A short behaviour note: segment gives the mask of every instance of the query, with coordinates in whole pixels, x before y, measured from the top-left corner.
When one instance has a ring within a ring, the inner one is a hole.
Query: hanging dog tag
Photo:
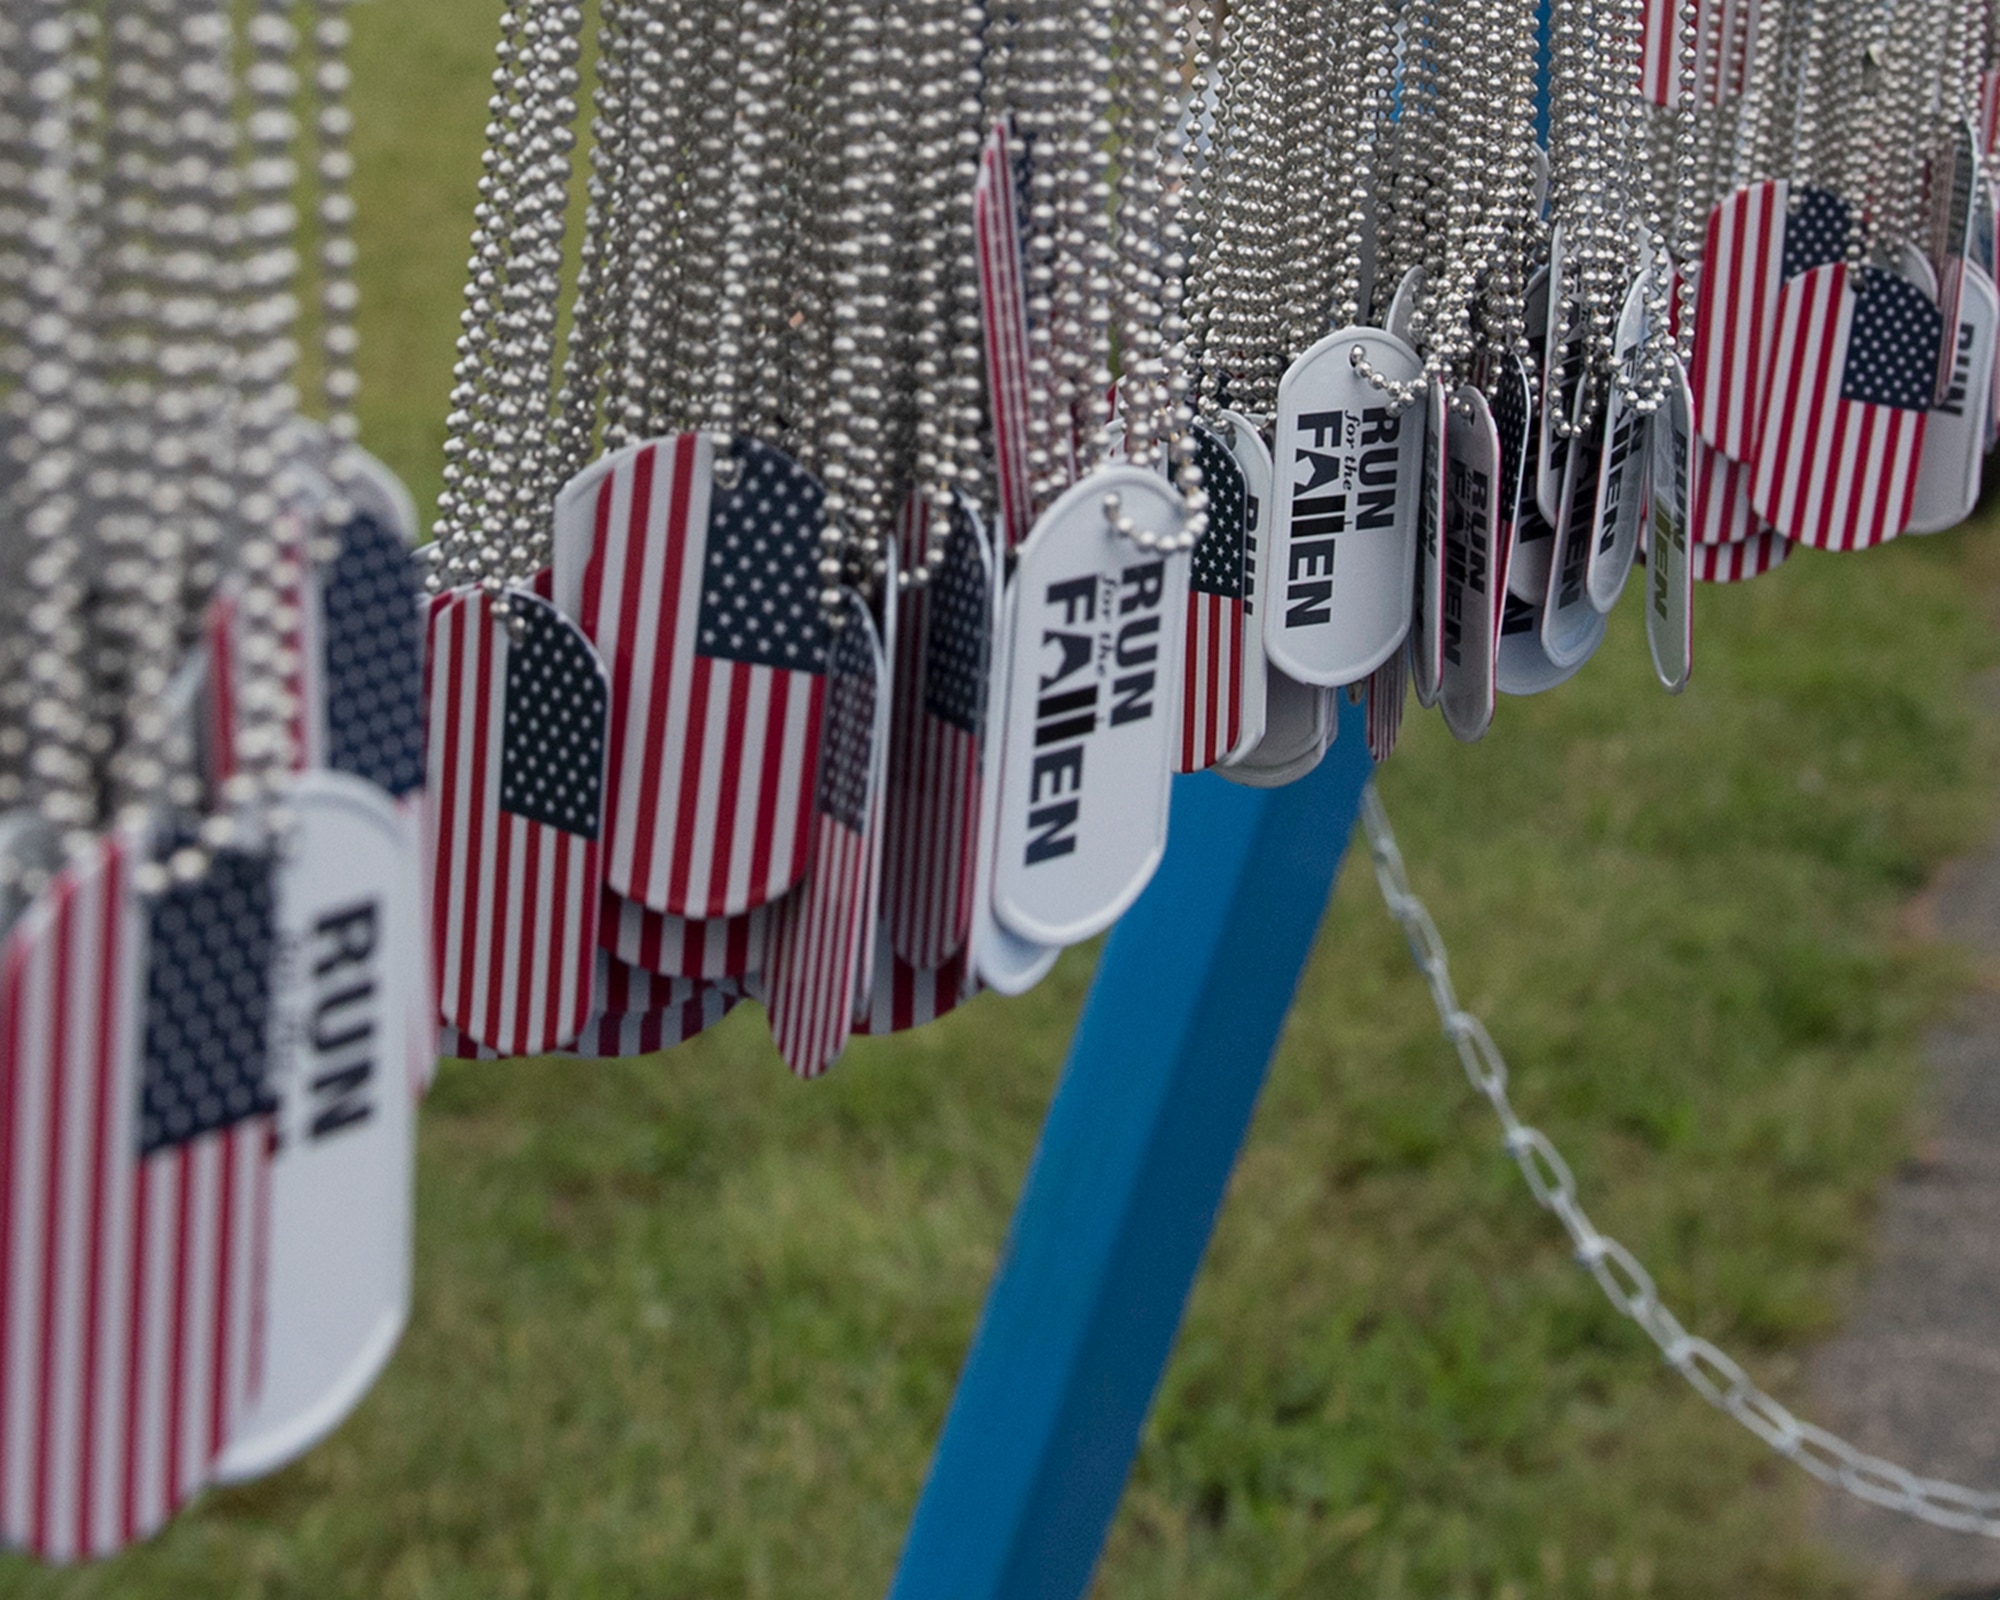
[[[1420,496],[1418,555],[1409,658],[1409,673],[1419,706],[1428,709],[1437,703],[1443,675],[1446,625],[1445,600],[1447,558],[1444,533],[1444,483],[1447,461],[1447,398],[1441,381],[1433,376],[1427,387],[1424,411],[1425,437]]]
[[[1638,549],[1648,468],[1651,419],[1627,400],[1625,389],[1638,383],[1640,356],[1649,332],[1648,295],[1658,291],[1654,278],[1642,272],[1629,289],[1616,332],[1615,356],[1625,376],[1625,385],[1612,384],[1606,397],[1606,439],[1597,480],[1595,522],[1586,565],[1585,586],[1590,603],[1599,611],[1611,611],[1628,578]]]
[[[1955,527],[1973,513],[1980,492],[1996,339],[1996,324],[2000,324],[2000,298],[1991,279],[1973,262],[1955,258],[1946,263],[1945,272],[1953,290],[1943,298],[1956,311],[1947,386],[1931,408],[1924,432],[1908,533],[1934,533]]]
[[[1216,764],[1226,766],[1257,746],[1266,728],[1267,674],[1263,637],[1263,619],[1269,596],[1270,562],[1269,514],[1272,506],[1272,462],[1268,448],[1254,424],[1241,412],[1219,411],[1217,420],[1243,483],[1244,551],[1242,626],[1239,639],[1242,656],[1238,700],[1237,739]]]
[[[1750,501],[1760,518],[1786,537],[1821,549],[1864,549],[1898,534],[1909,524],[1942,327],[1941,315],[1916,285],[1881,268],[1852,269],[1843,261],[1791,279],[1778,297],[1778,332]]]
[[[1200,422],[1194,426],[1195,453],[1208,500],[1208,522],[1192,554],[1183,647],[1179,739],[1174,771],[1187,773],[1207,769],[1240,743],[1246,636],[1251,624],[1246,573],[1249,498],[1244,477],[1223,438]]]
[[[1127,467],[1098,470],[1049,509],[1019,555],[1003,756],[994,903],[998,920],[1023,938],[1045,946],[1073,944],[1107,928],[1141,892],[1164,851],[1180,672],[1180,639],[1172,621],[1185,615],[1188,556],[1143,549],[1113,530],[1110,500],[1140,527],[1165,535],[1179,531],[1184,512],[1179,497],[1157,474]]]
[[[1601,641],[1609,625],[1606,616],[1584,607],[1582,647],[1574,659],[1562,665],[1551,659],[1544,647],[1544,608],[1509,593],[1504,598],[1495,673],[1498,692],[1521,697],[1544,692],[1572,679]]]
[[[1425,268],[1419,263],[1408,268],[1396,286],[1383,320],[1384,331],[1407,344],[1412,343],[1412,328],[1417,308],[1426,280]]]
[[[905,590],[899,609],[898,657],[894,676],[883,874],[883,920],[894,951],[917,968],[939,967],[963,946],[970,933],[976,875],[982,755],[988,743],[988,695],[994,611],[992,561],[987,542],[968,509],[959,507],[944,544],[944,561],[926,585]]]
[[[1337,697],[1341,691],[1300,684],[1271,667],[1267,689],[1267,723],[1265,735],[1256,748],[1234,763],[1215,769],[1224,777],[1249,787],[1270,788],[1286,786],[1316,769],[1338,732]]]
[[[1606,445],[1603,414],[1575,432],[1568,443],[1560,509],[1562,514],[1556,530],[1552,576],[1542,618],[1542,645],[1550,660],[1559,666],[1576,665],[1589,656],[1603,637],[1604,629],[1591,621],[1604,615],[1591,603],[1585,581],[1588,557],[1595,537],[1596,489]]]
[[[1497,505],[1501,464],[1498,432],[1483,393],[1472,385],[1461,386],[1446,421],[1445,548],[1441,698],[1443,718],[1454,736],[1469,743],[1484,735],[1493,714],[1497,614],[1495,556],[1501,530]]]
[[[886,661],[866,604],[852,591],[843,592],[844,624],[835,631],[828,662],[829,688],[813,809],[813,830],[806,881],[774,913],[764,983],[772,1035],[782,1057],[799,1077],[819,1076],[839,1057],[850,1034],[868,923],[876,914],[872,832],[877,818],[876,789],[886,745],[889,690]]]
[[[922,1026],[950,1012],[977,990],[969,965],[970,946],[963,948],[944,965],[934,968],[914,968],[896,956],[885,938],[877,938],[874,972],[866,1006],[852,1029],[857,1035],[884,1036]]]
[[[1017,136],[1004,121],[993,128],[983,149],[973,199],[974,228],[978,254],[979,303],[984,344],[988,410],[993,424],[998,533],[1002,548],[1010,552],[1028,536],[1035,518],[1028,455],[1030,384],[1030,347],[1023,261],[1024,220],[1027,213],[1027,160]]]
[[[148,900],[132,887],[142,849],[133,833],[103,836],[37,897],[0,949],[0,1312],[0,1462],[0,1539],[47,1561],[106,1555],[156,1530],[207,1482],[242,1410],[250,1368],[273,1117],[266,1076],[273,941],[271,866],[263,857],[228,851]]]
[[[822,487],[783,453],[750,438],[723,445],[709,434],[686,433],[633,446],[596,463],[564,488],[556,505],[556,599],[602,657],[610,677],[604,867],[607,886],[658,911],[693,919],[737,915],[786,892],[806,871],[827,635],[817,601]]]
[[[1280,384],[1276,424],[1271,601],[1265,613],[1265,647],[1269,660],[1302,683],[1328,686],[1360,681],[1391,654],[1408,633],[1416,561],[1424,443],[1423,411],[1399,408],[1357,368],[1356,353],[1385,380],[1406,383],[1420,376],[1420,362],[1408,346],[1377,330],[1353,327],[1328,336],[1293,363]]]
[[[741,986],[732,980],[711,981],[661,975],[627,964],[600,950],[594,984],[594,1004],[574,1046],[563,1053],[582,1059],[623,1059],[652,1054],[684,1043],[722,1020],[744,996]]]
[[[1766,528],[1741,541],[1723,545],[1694,544],[1690,548],[1692,575],[1697,582],[1731,583],[1750,580],[1763,575],[1788,559],[1794,549],[1792,542]]]
[[[1647,525],[1647,637],[1657,676],[1670,692],[1679,693],[1689,680],[1692,644],[1692,572],[1689,527],[1693,427],[1691,394],[1684,370],[1677,357],[1670,358],[1667,392],[1649,430],[1649,515]]]
[[[1696,545],[1713,546],[1732,544],[1756,536],[1760,526],[1750,502],[1749,491],[1754,469],[1734,461],[1707,444],[1697,432],[1690,438],[1691,466],[1690,530]]]
[[[321,618],[317,636],[322,652],[324,763],[329,770],[361,778],[396,799],[412,798],[424,784],[424,640],[421,618],[422,589],[399,530],[369,514],[357,515],[339,531],[339,551],[318,575],[317,592]]]
[[[1499,594],[1510,591],[1537,605],[1546,596],[1552,564],[1553,529],[1540,513],[1535,494],[1535,464],[1540,450],[1536,434],[1538,416],[1526,363],[1517,357],[1503,357],[1496,365],[1490,382],[1492,415],[1499,447],[1498,511],[1508,558],[1495,589],[1497,629]]]
[[[260,1268],[262,1307],[250,1371],[250,1398],[216,1470],[221,1481],[242,1481],[271,1472],[328,1434],[356,1406],[388,1360],[407,1320],[410,1298],[414,1107],[406,1086],[420,1073],[406,1020],[417,1005],[424,957],[415,840],[399,811],[377,788],[340,773],[308,773],[293,782],[285,800],[293,822],[276,875],[277,958],[270,1077],[278,1108],[277,1137],[263,1206],[269,1207]]]
[[[1951,259],[1971,257],[1973,248],[1973,224],[1979,165],[1974,130],[1967,121],[1954,122],[1928,162],[1928,255],[1942,282]]]
[[[506,1056],[541,1054],[572,1042],[588,1011],[601,889],[600,854],[608,692],[603,664],[580,631],[549,602],[517,590],[506,595],[519,635],[495,611],[494,598],[478,590],[455,598],[432,615],[430,645],[428,858],[433,868],[433,950],[442,1021]]]
[[[601,897],[598,946],[629,964],[660,975],[703,979],[738,978],[753,970],[762,959],[767,939],[768,907],[760,907],[736,917],[694,920],[666,916],[606,890]]]
[[[1728,196],[1712,210],[1706,228],[1689,371],[1698,430],[1708,445],[1745,464],[1757,460],[1762,405],[1771,378],[1780,291],[1788,280],[1844,258],[1853,221],[1845,201],[1827,189],[1793,188],[1783,180],[1756,184]]]

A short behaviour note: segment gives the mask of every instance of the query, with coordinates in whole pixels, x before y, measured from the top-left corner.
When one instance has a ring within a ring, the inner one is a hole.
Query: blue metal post
[[[1151,886],[1109,937],[893,1582],[891,1600],[1069,1600],[1083,1593],[1097,1561],[1269,1063],[1310,950],[1370,772],[1359,713],[1343,704],[1340,737],[1316,773],[1289,788],[1258,792],[1207,775],[1177,780],[1169,850]]]

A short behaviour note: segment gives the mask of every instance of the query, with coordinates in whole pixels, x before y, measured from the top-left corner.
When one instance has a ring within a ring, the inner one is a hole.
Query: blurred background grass
[[[1081,951],[1025,1000],[984,999],[931,1030],[855,1048],[825,1083],[791,1082],[748,1006],[710,1036],[657,1060],[448,1068],[424,1111],[416,1320],[381,1386],[334,1439],[265,1484],[210,1496],[151,1545],[99,1567],[59,1574],[0,1559],[0,1596],[579,1597],[850,1599],[883,1593],[1093,959]],[[1591,1211],[1652,1265],[1677,1310],[1795,1400],[1801,1352],[1835,1326],[1864,1262],[1873,1190],[1917,1136],[1917,1038],[1970,979],[1961,957],[1906,935],[1898,911],[1936,865],[1991,824],[1993,743],[1972,712],[1971,682],[1994,665],[2000,559],[1990,527],[1849,559],[1803,557],[1757,585],[1700,594],[1695,684],[1676,701],[1653,686],[1635,607],[1579,681],[1535,702],[1506,701],[1486,743],[1459,748],[1431,718],[1411,726],[1381,788],[1453,952],[1461,989],[1515,1060],[1517,1103],[1569,1152]],[[1241,1600],[1245,1597],[1877,1597],[1897,1594],[1813,1550],[1801,1478],[1687,1392],[1575,1268],[1501,1154],[1357,861],[1332,907],[1097,1582],[1115,1600]],[[434,495],[496,0],[373,0],[354,9],[367,439],[429,504]]]

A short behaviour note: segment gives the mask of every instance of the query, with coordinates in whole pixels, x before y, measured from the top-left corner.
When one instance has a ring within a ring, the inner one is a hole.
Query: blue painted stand
[[[891,1588],[891,1600],[1072,1600],[1088,1586],[1270,1060],[1297,987],[1371,770],[1358,709],[1344,706],[1339,740],[1313,775],[1283,790],[1249,790],[1206,775],[1176,780],[1170,847],[1152,885],[1109,937]]]

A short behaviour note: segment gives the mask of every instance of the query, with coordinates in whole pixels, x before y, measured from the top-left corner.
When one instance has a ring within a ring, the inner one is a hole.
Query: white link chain
[[[1413,960],[1428,984],[1446,1036],[1457,1049],[1468,1081],[1486,1098],[1505,1130],[1505,1145],[1537,1202],[1561,1221],[1573,1244],[1577,1261],[1591,1273],[1610,1302],[1648,1334],[1666,1360],[1703,1398],[1822,1482],[1875,1505],[1954,1531],[2000,1538],[2000,1494],[1976,1491],[1945,1481],[1919,1478],[1900,1465],[1863,1452],[1845,1440],[1800,1418],[1754,1383],[1734,1359],[1707,1340],[1690,1334],[1660,1299],[1652,1276],[1625,1246],[1599,1231],[1580,1207],[1571,1168],[1545,1134],[1521,1121],[1508,1099],[1508,1065],[1481,1019],[1459,1006],[1449,973],[1447,952],[1428,908],[1409,888],[1404,862],[1373,784],[1363,795],[1362,816],[1379,885],[1388,909],[1406,934]]]

